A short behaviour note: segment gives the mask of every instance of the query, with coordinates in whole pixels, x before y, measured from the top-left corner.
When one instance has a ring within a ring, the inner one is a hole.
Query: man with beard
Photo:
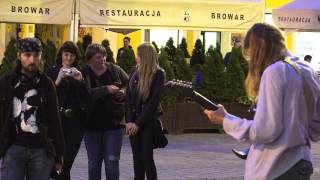
[[[2,159],[0,180],[21,180],[25,179],[32,180],[48,180],[52,169],[55,165],[57,171],[61,170],[62,164],[62,156],[64,152],[64,141],[61,126],[60,118],[58,113],[56,92],[53,82],[45,75],[39,71],[41,52],[41,44],[39,40],[35,38],[25,38],[18,41],[18,49],[16,67],[12,72],[0,77],[0,158]]]

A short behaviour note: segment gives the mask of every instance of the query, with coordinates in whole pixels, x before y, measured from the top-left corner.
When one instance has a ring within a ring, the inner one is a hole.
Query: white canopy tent
[[[297,0],[293,2],[272,11],[273,21],[278,27],[284,30],[289,33],[294,33],[294,54],[302,60],[307,54],[312,56],[312,60],[310,65],[316,70],[320,72],[320,58],[319,54],[320,48],[320,0]]]
[[[71,24],[74,0],[0,0],[0,22],[28,23],[49,24]]]
[[[98,27],[99,26],[110,28],[144,29],[154,29],[158,28],[171,29],[205,30],[224,31],[241,31],[246,30],[251,27],[254,23],[263,22],[265,9],[265,5],[264,0],[174,0],[176,1],[168,0],[80,0],[80,24],[84,26]]]
[[[286,29],[290,29],[298,31],[320,31],[320,1],[318,0],[297,0],[277,9],[272,10],[273,21],[279,28]]]

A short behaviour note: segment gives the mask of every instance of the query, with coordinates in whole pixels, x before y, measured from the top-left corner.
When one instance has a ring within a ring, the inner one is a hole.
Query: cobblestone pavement
[[[173,135],[169,135],[169,145],[164,149],[156,149],[154,155],[158,173],[159,180],[239,180],[243,179],[244,165],[244,161],[234,156],[231,152],[231,148],[241,148],[247,145],[245,144],[241,144],[224,134],[212,134],[193,134]],[[123,145],[120,163],[121,180],[133,180],[133,166],[131,148],[127,137],[125,137]],[[76,159],[72,172],[72,179],[77,180],[87,180],[87,157],[84,145],[82,145],[81,149]],[[312,178],[313,180],[320,179],[320,143],[312,145],[312,150],[314,161],[314,174]],[[103,174],[103,179],[105,179],[104,172]]]

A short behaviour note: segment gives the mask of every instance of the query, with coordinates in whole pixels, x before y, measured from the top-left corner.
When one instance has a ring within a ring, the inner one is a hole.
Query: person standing
[[[311,55],[308,55],[304,56],[304,61],[309,62],[307,63],[311,63],[312,57]]]
[[[244,52],[249,60],[249,71],[246,83],[248,95],[257,99],[257,106],[255,115],[253,120],[247,120],[229,114],[222,105],[217,111],[204,110],[211,122],[223,125],[225,132],[236,139],[252,143],[246,162],[245,175],[244,179],[249,180],[255,179],[264,180],[309,180],[313,170],[311,161],[310,142],[320,140],[320,83],[314,70],[305,62],[291,56],[288,52],[285,46],[284,39],[279,30],[267,24],[257,23],[247,32],[244,42]]]
[[[39,40],[35,38],[26,38],[20,40],[18,43],[17,64],[14,70],[10,73],[0,77],[0,156],[2,158],[1,171],[1,180],[21,180],[25,179],[32,180],[48,180],[53,166],[60,172],[63,162],[64,146],[64,141],[58,109],[57,96],[53,81],[39,70],[41,51],[41,44]]]
[[[125,50],[130,50],[133,54],[134,56],[134,52],[131,45],[130,46],[130,41],[131,41],[130,37],[124,37],[123,42],[123,47],[122,47],[119,49],[118,50],[116,60],[117,58],[117,62],[119,62],[122,54]]]
[[[132,70],[135,66],[135,55],[134,51],[130,45],[130,39],[129,37],[125,37],[123,41],[124,41],[124,46],[118,50],[117,57],[117,64],[127,73],[131,73]]]
[[[241,49],[242,43],[241,45],[241,41],[237,38],[235,38],[232,43],[232,50],[236,50]],[[232,51],[228,52],[227,52],[223,60],[224,65],[226,65],[230,63],[231,59],[231,55]]]
[[[60,115],[62,120],[62,125],[65,139],[66,143],[66,151],[64,157],[64,163],[61,174],[54,178],[61,180],[70,180],[70,172],[73,163],[78,152],[83,138],[86,122],[86,109],[88,102],[89,96],[78,64],[80,56],[79,50],[75,44],[70,41],[66,41],[61,47],[58,52],[56,60],[56,64],[48,69],[46,73],[54,82],[57,90],[59,106]]]
[[[122,121],[124,117],[124,104],[125,94],[122,88],[127,84],[128,76],[120,67],[112,63],[106,62],[106,51],[104,47],[98,44],[92,44],[88,46],[85,54],[85,58],[89,64],[83,70],[83,74],[85,79],[86,85],[90,95],[91,100],[88,111],[88,123],[84,138],[88,156],[89,180],[101,180],[101,168],[103,160],[105,164],[106,179],[110,180],[118,180],[120,175],[119,170],[119,162],[122,143],[124,125]]]
[[[130,140],[133,154],[134,168],[134,180],[144,180],[146,175],[148,180],[157,180],[157,174],[153,156],[153,151],[155,140],[156,125],[162,112],[160,104],[160,99],[164,88],[165,78],[165,71],[159,67],[157,53],[154,47],[149,43],[143,43],[138,48],[138,54],[136,60],[137,66],[135,70],[131,75],[126,91],[127,104],[126,121],[127,121],[126,128],[126,133],[130,135]]]

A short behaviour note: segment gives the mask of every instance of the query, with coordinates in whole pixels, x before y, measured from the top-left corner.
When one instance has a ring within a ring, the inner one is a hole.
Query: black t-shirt
[[[34,80],[23,81],[19,80],[15,86],[14,90],[13,107],[13,115],[15,123],[15,137],[14,144],[23,146],[31,148],[38,148],[42,147],[39,131],[37,115],[38,108],[40,104],[40,96],[36,88],[36,84],[38,80],[34,79]]]
[[[88,123],[87,130],[92,131],[102,131],[116,129],[123,127],[119,124],[119,119],[115,119],[113,116],[112,99],[111,95],[110,95],[99,98],[95,101],[93,105],[91,114],[89,115],[89,119]],[[89,72],[90,77],[91,87],[94,88],[107,85],[111,85],[114,84],[112,77],[111,71],[109,69],[104,73],[102,75],[98,76],[90,69],[90,74]]]

